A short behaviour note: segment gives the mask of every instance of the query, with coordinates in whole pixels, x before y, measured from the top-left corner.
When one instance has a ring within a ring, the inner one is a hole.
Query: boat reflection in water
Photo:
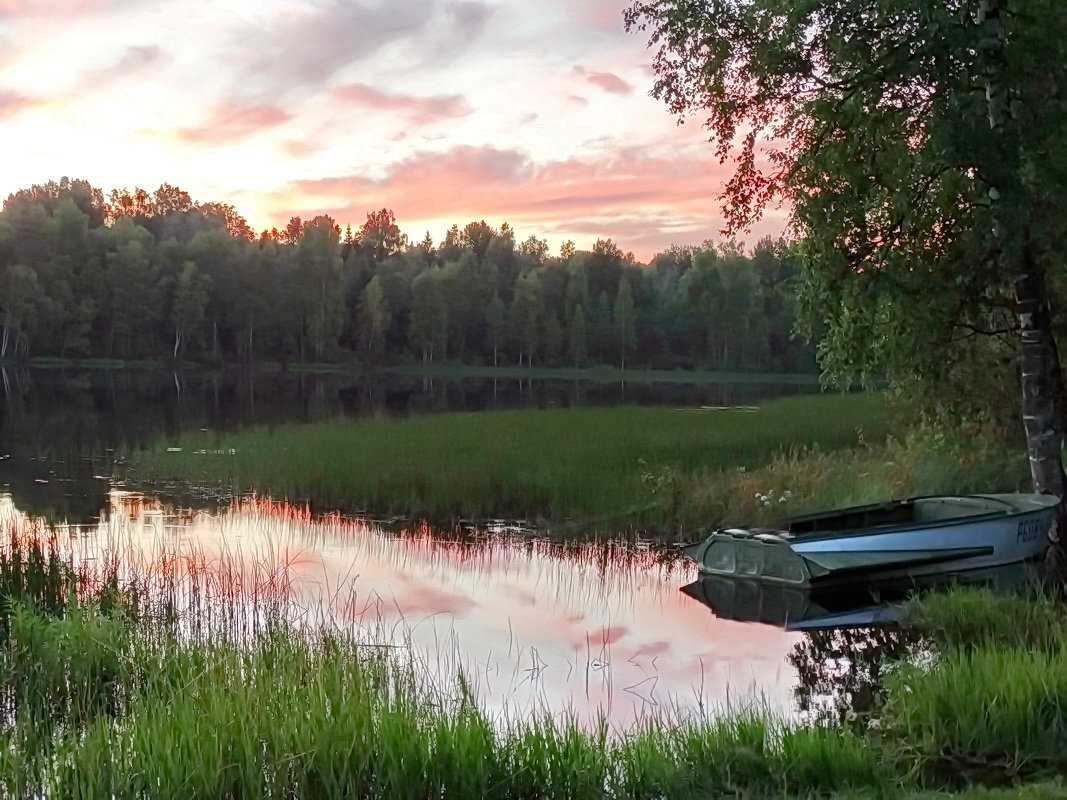
[[[801,718],[814,722],[865,728],[884,690],[884,678],[893,663],[927,652],[930,646],[913,626],[893,624],[902,620],[905,599],[918,592],[960,585],[982,586],[1003,593],[1021,591],[1043,578],[1039,565],[1020,563],[1005,566],[908,580],[869,582],[848,588],[806,590],[799,587],[705,574],[681,591],[709,607],[718,619],[759,623],[803,634],[786,658],[797,678],[793,691],[795,707]]]
[[[769,624],[791,631],[809,631],[891,625],[900,621],[905,600],[916,592],[960,585],[982,586],[997,591],[1017,591],[1040,580],[1040,565],[1032,563],[1017,563],[999,567],[885,581],[871,577],[854,585],[815,589],[704,573],[698,580],[683,587],[682,592],[710,608],[717,618]]]

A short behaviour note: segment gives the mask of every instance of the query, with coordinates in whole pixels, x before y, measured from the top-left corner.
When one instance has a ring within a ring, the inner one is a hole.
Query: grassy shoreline
[[[1037,594],[1015,598],[962,589],[918,600],[910,607],[910,626],[925,639],[913,656],[886,668],[885,689],[862,724],[814,725],[783,721],[751,709],[671,723],[652,717],[627,730],[580,726],[566,717],[530,717],[502,727],[481,711],[463,684],[440,686],[429,682],[395,650],[370,647],[342,631],[294,627],[273,605],[279,599],[268,594],[208,596],[202,583],[153,582],[110,561],[92,573],[73,569],[61,541],[39,530],[15,531],[0,553],[0,583],[9,600],[0,610],[0,783],[4,796],[177,798],[452,797],[550,798],[835,797],[1006,797],[1023,785],[1026,797],[1062,797],[1067,769],[1067,618],[1059,602]],[[199,623],[213,609],[222,626]],[[249,627],[246,617],[254,612],[263,623]],[[980,785],[1014,787],[986,791]]]
[[[692,481],[722,483],[763,467],[792,450],[821,447],[831,450],[857,445],[861,428],[876,438],[886,435],[884,399],[875,395],[805,395],[766,402],[758,408],[686,409],[634,407],[520,410],[430,415],[400,419],[376,417],[251,429],[230,434],[188,433],[128,458],[137,480],[172,478],[312,502],[318,507],[446,520],[458,518],[520,518],[576,528],[641,529],[663,532],[707,520],[716,499],[704,497],[702,507],[693,504],[700,494],[688,486]]]
[[[424,519],[443,525],[462,519],[523,519],[561,536],[606,532],[671,537],[726,523],[771,523],[785,515],[921,494],[1018,490],[1027,484],[1026,454],[999,444],[919,430],[892,437],[883,400],[880,395],[803,395],[763,402],[758,409],[584,408],[437,414],[399,419],[376,417],[255,428],[219,436],[208,432],[185,434],[127,456],[134,484],[174,480],[241,493],[252,491],[311,505],[313,509]]]

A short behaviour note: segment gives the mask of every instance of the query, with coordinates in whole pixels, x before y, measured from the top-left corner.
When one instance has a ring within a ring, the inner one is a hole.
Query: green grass
[[[670,724],[651,718],[626,731],[581,727],[565,718],[534,717],[502,726],[485,717],[463,687],[436,686],[407,665],[338,632],[324,634],[280,628],[250,640],[150,635],[123,615],[93,607],[56,618],[28,608],[16,609],[3,649],[0,690],[8,713],[0,727],[0,780],[8,796],[308,798],[321,797],[680,798],[707,797],[941,797],[950,788],[966,790],[962,797],[1010,798],[1019,783],[1041,777],[1021,797],[1062,797],[1063,785],[1049,779],[1067,774],[1065,656],[1010,649],[945,652],[926,665],[898,668],[890,678],[888,702],[871,730],[792,724],[752,711]],[[1009,785],[1011,789],[977,789],[979,783]]]
[[[935,494],[1029,491],[1030,477],[1025,450],[983,439],[954,437],[923,429],[912,430],[900,437],[879,437],[875,429],[858,446],[833,449],[824,445],[792,447],[781,450],[760,467],[716,474],[708,471],[682,476],[666,472],[662,492],[674,497],[682,527],[715,524],[719,521],[769,524],[784,516],[850,506],[896,498]]]
[[[162,366],[165,362],[148,359],[138,360],[130,360],[102,358],[68,359],[44,356],[32,358],[27,362],[29,366],[38,369],[52,369],[69,368],[99,370],[120,370],[153,369]]]
[[[1053,652],[1010,648],[987,643],[967,652],[952,650],[940,654],[935,668],[914,666],[897,671],[887,685],[887,704],[884,714],[887,732],[898,740],[908,762],[927,779],[940,784],[1001,783],[1067,774],[1067,652],[1061,646]]]
[[[492,721],[481,711],[463,682],[442,687],[397,651],[371,647],[340,630],[295,627],[274,616],[266,626],[197,624],[210,602],[185,594],[206,584],[150,583],[105,558],[103,573],[75,570],[61,540],[33,529],[12,532],[0,554],[0,571],[9,600],[0,609],[0,795],[8,797],[281,798],[631,798],[758,797],[923,798],[958,796],[979,799],[1064,797],[1067,768],[1067,620],[1058,601],[1038,596],[1007,598],[970,589],[922,598],[910,606],[912,624],[932,633],[927,655],[888,670],[886,693],[868,728],[786,722],[753,709],[673,722],[650,717],[627,731],[580,725],[564,716]],[[250,612],[246,599],[213,599],[234,607],[216,618],[230,621]],[[938,629],[967,621],[971,625],[963,639]],[[271,604],[271,597],[257,594],[256,604]]]
[[[1059,600],[1033,587],[1028,594],[1012,595],[962,588],[917,599],[907,609],[911,625],[925,634],[933,649],[930,659],[901,665],[886,680],[886,702],[880,713],[881,731],[899,750],[902,768],[933,785],[1002,784],[1067,775],[1067,611]]]
[[[508,730],[492,724],[459,687],[447,692],[342,635],[308,636],[279,632],[250,643],[160,641],[134,636],[108,616],[75,614],[65,620],[44,619],[14,626],[9,648],[42,647],[38,668],[23,663],[16,674],[32,704],[52,693],[65,665],[85,715],[59,714],[43,737],[26,710],[4,731],[7,747],[0,749],[0,777],[9,796],[88,797],[316,798],[321,797],[665,798],[812,795],[853,788],[879,791],[890,780],[875,753],[853,734],[791,726],[752,714],[669,727],[653,721],[625,734],[546,717],[526,720]],[[74,659],[68,652],[88,640],[91,655]],[[68,653],[58,670],[52,652]],[[123,702],[105,702],[113,694]]]
[[[910,627],[943,651],[968,652],[980,646],[990,645],[1002,649],[1012,648],[1020,650],[1054,651],[1062,644],[1067,625],[1064,607],[1060,601],[1035,585],[1021,588],[1018,592],[983,592],[962,586],[912,599],[904,610]]]
[[[797,727],[754,712],[671,725],[650,718],[630,731],[612,731],[604,724],[583,727],[566,717],[535,716],[505,724],[486,718],[464,685],[441,686],[393,650],[371,647],[342,631],[290,626],[277,618],[256,632],[244,624],[197,625],[209,602],[202,583],[151,583],[133,573],[120,583],[118,563],[107,559],[103,574],[75,569],[61,542],[37,529],[20,529],[0,552],[0,572],[24,590],[0,609],[0,794],[11,797],[286,798],[354,797],[647,798],[742,795],[825,794],[842,788],[877,789],[887,778],[874,753],[852,734]],[[251,613],[243,600],[214,598],[238,615]],[[185,596],[184,613],[174,611],[174,597]]]
[[[534,520],[558,534],[636,529],[652,535],[677,534],[691,539],[695,530],[724,524],[771,523],[784,516],[914,495],[1025,490],[1030,479],[1024,450],[980,439],[963,439],[919,428],[899,437],[889,435],[884,400],[878,395],[809,395],[765,402],[757,411],[627,407],[507,411],[433,415],[400,419],[370,418],[254,429],[228,435],[189,434],[129,457],[141,481],[173,478],[311,502],[318,507],[449,521],[456,518],[506,518]]]
[[[957,793],[939,792],[924,792],[906,795],[905,800],[945,800],[950,797],[956,800],[1067,800],[1067,787],[1062,780],[1039,781],[1025,785],[1018,785],[1005,788],[992,788],[980,787],[964,789]]]
[[[785,448],[815,446],[833,449],[856,444],[861,427],[877,437],[886,431],[884,400],[876,395],[815,395],[770,401],[753,411],[631,407],[501,411],[402,418],[365,418],[254,429],[224,436],[192,433],[158,445],[151,453],[130,455],[140,478],[175,477],[310,501],[323,506],[442,519],[504,517],[608,527],[643,526],[661,530],[675,526],[682,519],[677,487],[693,476],[733,474],[768,463]]]

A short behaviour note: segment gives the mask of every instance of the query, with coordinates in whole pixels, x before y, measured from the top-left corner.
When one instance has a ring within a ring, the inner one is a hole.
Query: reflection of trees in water
[[[661,383],[604,383],[557,380],[428,377],[375,374],[316,373],[295,371],[282,373],[245,370],[173,372],[167,369],[115,370],[43,370],[0,365],[0,492],[10,492],[20,510],[55,521],[91,522],[106,505],[107,481],[94,477],[115,472],[114,454],[147,446],[190,429],[232,430],[247,426],[323,420],[344,415],[402,414],[563,405],[670,404],[690,405],[742,403],[751,397],[768,397],[810,391],[807,386],[726,384],[720,386]]]
[[[803,641],[797,643],[788,657],[789,663],[796,669],[799,681],[795,693],[799,710],[813,721],[864,726],[883,690],[883,678],[896,662],[924,648],[924,640],[916,631],[894,626],[807,632]]]

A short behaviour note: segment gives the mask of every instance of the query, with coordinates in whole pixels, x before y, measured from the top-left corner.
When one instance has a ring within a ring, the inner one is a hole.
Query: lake
[[[690,713],[757,703],[788,713],[793,711],[797,672],[787,658],[806,638],[771,626],[721,619],[679,590],[696,577],[695,567],[642,542],[580,543],[549,541],[536,531],[502,523],[481,523],[444,531],[389,522],[318,514],[268,497],[228,497],[187,487],[148,490],[124,481],[112,455],[118,449],[140,447],[187,429],[223,430],[243,426],[372,414],[418,414],[532,406],[645,404],[689,407],[757,404],[763,399],[813,389],[783,384],[582,383],[559,380],[424,379],[416,377],[284,374],[6,371],[0,423],[0,519],[9,525],[30,525],[40,519],[72,537],[80,558],[93,559],[110,550],[149,571],[167,565],[216,574],[215,592],[251,599],[266,591],[281,593],[298,619],[307,623],[353,626],[379,646],[401,646],[443,682],[464,674],[487,710],[509,716],[570,712],[591,720],[600,714],[622,726],[646,714]]]

